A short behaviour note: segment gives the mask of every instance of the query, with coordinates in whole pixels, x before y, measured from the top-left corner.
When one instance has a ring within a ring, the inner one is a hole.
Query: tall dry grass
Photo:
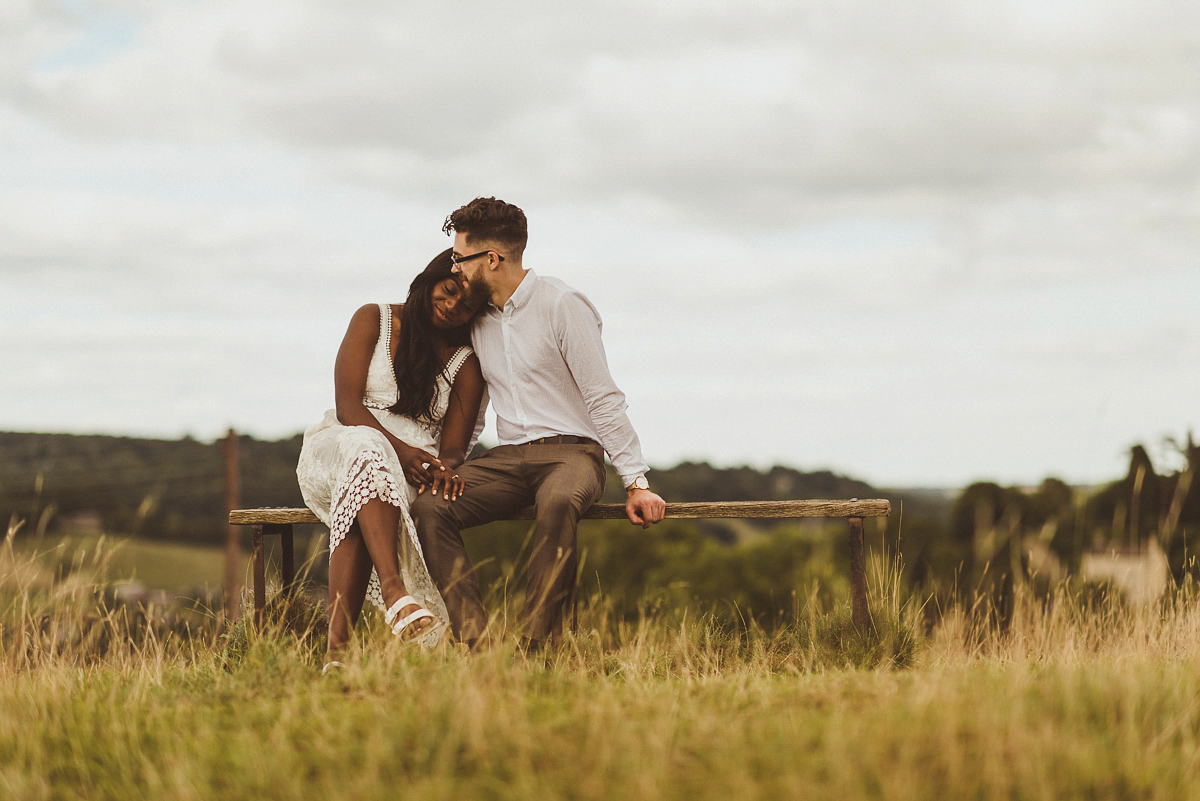
[[[577,635],[541,655],[523,655],[498,614],[499,642],[486,652],[469,654],[450,646],[424,652],[390,640],[377,622],[362,626],[345,670],[333,677],[320,676],[320,610],[302,604],[283,611],[286,622],[258,634],[243,623],[219,632],[216,617],[196,625],[115,604],[101,585],[89,582],[87,561],[61,577],[11,549],[11,536],[0,557],[0,796],[15,798],[508,798],[637,799],[662,798],[1179,798],[1197,795],[1200,719],[1200,614],[1190,585],[1151,607],[1130,610],[1112,598],[1086,598],[1066,587],[1047,600],[1018,592],[1011,625],[1000,633],[981,607],[940,610],[939,622],[926,634],[927,609],[904,593],[892,564],[878,559],[871,566],[874,631],[856,632],[842,607],[823,608],[815,596],[801,599],[795,627],[766,631],[747,624],[733,629],[685,609],[618,619],[600,598],[584,606]]]

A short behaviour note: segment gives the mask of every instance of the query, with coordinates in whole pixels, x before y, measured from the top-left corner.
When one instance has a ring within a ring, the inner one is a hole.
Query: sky
[[[476,196],[497,196],[525,209],[531,234],[524,265],[583,290],[602,313],[607,357],[652,467],[685,461],[835,470],[885,487],[960,486],[972,481],[1098,483],[1124,474],[1130,446],[1143,442],[1165,470],[1178,464],[1165,437],[1184,438],[1200,421],[1200,5],[1193,2],[798,2],[453,0],[441,3],[172,0],[4,0],[0,23],[0,429],[214,439],[229,427],[267,439],[293,435],[333,406],[332,360],[353,311],[366,302],[402,301],[411,278],[450,241],[439,230],[446,214]]]

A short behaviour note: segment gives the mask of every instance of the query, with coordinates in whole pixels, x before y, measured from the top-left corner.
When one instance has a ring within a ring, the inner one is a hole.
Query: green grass
[[[177,591],[208,587],[219,591],[224,581],[224,551],[221,547],[157,541],[93,533],[40,538],[18,544],[19,551],[58,572],[69,572],[86,565],[90,575],[103,582],[137,581],[148,588]],[[246,576],[249,554],[242,552],[240,572]],[[96,553],[102,554],[100,561],[96,562]]]
[[[1007,633],[998,632],[969,611],[946,610],[931,634],[918,634],[918,612],[879,563],[872,575],[875,631],[855,632],[841,606],[806,605],[797,625],[781,629],[733,628],[681,609],[626,622],[595,597],[584,607],[578,636],[535,658],[521,654],[506,631],[491,650],[470,655],[450,645],[426,652],[392,641],[374,619],[361,626],[346,669],[334,678],[320,676],[321,612],[305,602],[293,607],[290,623],[259,635],[241,623],[220,634],[212,618],[186,624],[148,621],[129,608],[109,608],[83,569],[60,581],[45,567],[10,551],[0,556],[0,798],[545,799],[1193,798],[1200,776],[1200,615],[1192,592],[1181,591],[1158,607],[1130,610],[1111,602],[1080,604],[1064,589],[1049,604],[1022,597]]]

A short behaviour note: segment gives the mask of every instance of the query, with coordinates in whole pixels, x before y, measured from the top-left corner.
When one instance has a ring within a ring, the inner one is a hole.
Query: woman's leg
[[[326,662],[339,659],[349,640],[362,608],[369,582],[372,563],[357,522],[351,528],[330,555],[328,614],[329,626]]]
[[[408,594],[399,570],[398,535],[401,514],[398,508],[374,497],[364,505],[357,515],[357,526],[361,531],[361,536],[377,574],[381,587],[385,608],[389,608],[398,600]],[[405,638],[414,637],[425,631],[435,623],[427,618],[413,622],[405,632]],[[400,609],[401,617],[420,609],[419,605],[413,604]]]

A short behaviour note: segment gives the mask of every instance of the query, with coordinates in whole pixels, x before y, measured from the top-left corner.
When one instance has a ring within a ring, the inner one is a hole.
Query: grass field
[[[89,576],[103,582],[136,581],[151,589],[178,591],[207,587],[219,591],[224,579],[224,552],[220,547],[148,540],[88,532],[22,542],[17,548],[27,557],[36,557],[38,562],[57,572],[74,570],[79,563],[87,564]],[[242,553],[241,572],[245,576],[248,563],[248,554]],[[97,563],[94,557],[98,550],[104,555]]]
[[[292,623],[258,635],[239,624],[220,634],[213,618],[149,622],[127,607],[110,607],[85,568],[57,581],[44,565],[6,547],[0,560],[0,796],[5,798],[620,799],[839,798],[1188,798],[1200,795],[1200,615],[1189,587],[1159,605],[1130,611],[1111,601],[1078,602],[1064,592],[1048,604],[1020,598],[1012,626],[1002,635],[966,610],[946,610],[929,634],[880,562],[872,570],[874,633],[854,633],[843,609],[807,606],[799,624],[781,631],[727,630],[684,610],[634,621],[613,620],[599,598],[585,605],[578,636],[537,658],[521,655],[506,632],[490,650],[469,655],[450,645],[427,653],[392,642],[377,623],[364,625],[348,666],[337,678],[320,676],[320,618],[309,609],[294,609]]]

